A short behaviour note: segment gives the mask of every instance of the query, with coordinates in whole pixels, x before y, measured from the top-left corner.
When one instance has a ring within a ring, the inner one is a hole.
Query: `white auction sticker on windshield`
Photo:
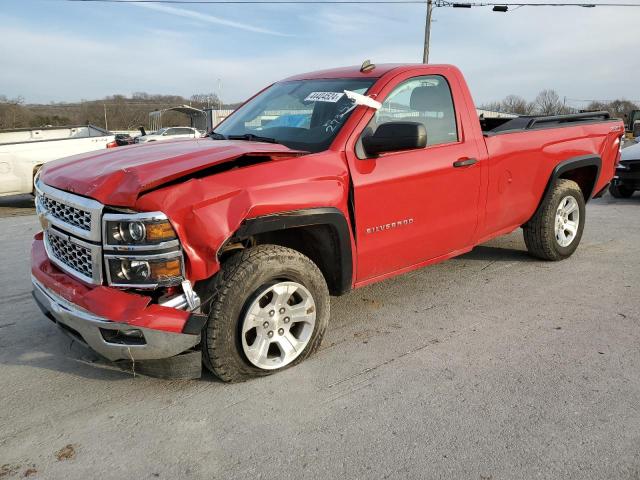
[[[312,92],[303,100],[306,102],[316,101],[317,102],[323,102],[336,103],[344,96],[344,92]]]

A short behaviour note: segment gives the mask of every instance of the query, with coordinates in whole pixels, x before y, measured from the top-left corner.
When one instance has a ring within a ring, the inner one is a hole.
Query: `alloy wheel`
[[[555,236],[558,243],[561,247],[566,247],[570,245],[576,237],[578,230],[580,218],[580,214],[578,202],[576,200],[573,196],[565,196],[560,202],[557,209],[555,220]]]
[[[316,318],[316,308],[314,300],[309,290],[299,283],[290,281],[284,281],[269,286],[261,290],[249,307],[242,321],[242,345],[243,351],[249,361],[256,367],[267,370],[271,370],[281,368],[293,362],[304,350],[312,336],[314,330]]]

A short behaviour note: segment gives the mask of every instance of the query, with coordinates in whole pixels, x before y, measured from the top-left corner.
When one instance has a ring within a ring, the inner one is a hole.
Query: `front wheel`
[[[224,381],[235,382],[272,373],[297,364],[312,354],[318,347],[328,324],[330,306],[328,289],[324,277],[316,265],[308,258],[295,250],[273,245],[260,245],[236,254],[223,264],[222,270],[214,277],[205,294],[213,299],[207,309],[209,317],[203,333],[202,348],[204,363],[214,374]]]
[[[585,201],[581,190],[576,182],[565,179],[558,179],[534,215],[532,219],[523,226],[524,237],[525,243],[530,254],[538,258],[555,261],[564,259],[572,255],[579,245],[583,231],[585,218]]]

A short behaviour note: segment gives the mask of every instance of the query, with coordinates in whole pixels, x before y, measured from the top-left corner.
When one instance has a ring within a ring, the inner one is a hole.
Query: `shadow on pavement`
[[[507,262],[511,261],[528,262],[539,262],[541,261],[530,256],[526,250],[514,248],[499,247],[490,245],[481,245],[476,247],[469,253],[462,255],[456,258],[463,259],[493,262],[498,261]]]
[[[14,196],[0,197],[0,218],[13,217],[18,216],[31,215],[35,214],[34,197],[29,194],[25,195],[18,195]]]
[[[108,380],[125,380],[132,377],[132,373],[118,369],[107,360],[103,359],[96,354],[70,339],[60,332],[46,334],[47,340],[46,344],[35,345],[21,342],[14,343],[9,351],[5,351],[0,360],[0,364],[23,366],[63,373],[89,379]],[[3,350],[9,350],[6,346]]]
[[[597,200],[600,204],[604,204],[609,205],[607,204],[630,205],[640,205],[640,193],[636,192],[629,198],[615,198],[608,194]]]
[[[73,375],[83,378],[112,381],[127,380],[136,376],[153,378],[153,376],[141,372],[140,364],[134,365],[129,362],[113,362],[103,357],[76,340],[67,335],[45,317],[37,319],[43,323],[35,328],[39,330],[36,335],[11,339],[7,337],[0,337],[0,364],[25,366]],[[208,382],[221,382],[203,366],[202,375],[200,380]],[[2,327],[6,328],[13,327],[16,323],[10,323]],[[1,340],[10,340],[7,344]],[[158,381],[166,381],[159,378]]]

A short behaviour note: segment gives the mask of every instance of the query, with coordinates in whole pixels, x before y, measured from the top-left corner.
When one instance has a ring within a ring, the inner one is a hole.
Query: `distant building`
[[[182,105],[165,109],[153,111],[149,113],[149,129],[152,131],[156,131],[163,127],[162,120],[163,115],[168,112],[179,112],[189,117],[189,122],[188,126],[204,131],[208,125],[207,124],[207,115],[204,110],[202,110],[186,105]]]
[[[482,115],[485,118],[515,118],[519,116],[520,115],[515,114],[500,112],[488,110],[481,109],[477,109],[478,116]]]

